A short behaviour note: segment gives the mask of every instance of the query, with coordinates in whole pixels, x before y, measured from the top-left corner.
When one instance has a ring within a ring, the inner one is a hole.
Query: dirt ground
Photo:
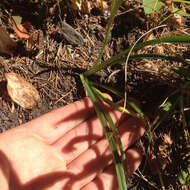
[[[94,64],[103,45],[108,18],[108,12],[103,12],[97,8],[92,9],[90,13],[85,15],[76,13],[66,7],[61,7],[64,13],[62,19],[66,22],[82,35],[82,40],[76,42],[70,41],[63,34],[60,29],[58,7],[54,4],[46,6],[38,1],[17,1],[11,2],[3,4],[1,11],[1,26],[5,27],[9,34],[12,34],[17,42],[17,46],[12,55],[2,54],[0,56],[0,133],[9,129],[20,125],[56,108],[69,104],[86,96],[84,89],[80,80],[79,74],[89,69]],[[183,66],[188,69],[190,65],[182,65],[182,63],[173,62],[158,60],[151,60],[145,59],[131,62],[128,65],[128,94],[136,99],[141,103],[143,112],[148,115],[150,122],[154,122],[157,115],[157,107],[170,93],[172,88],[176,89],[176,82],[181,79],[169,70],[174,66]],[[163,142],[163,137],[166,133],[170,135],[172,142],[165,150],[165,165],[159,165],[159,169],[166,189],[174,190],[179,189],[186,189],[190,188],[186,185],[182,186],[179,182],[177,177],[182,168],[185,168],[189,159],[189,146],[183,141],[184,136],[180,114],[176,113],[162,123],[155,133],[154,147],[152,144],[152,155],[159,157],[159,150],[158,149]],[[149,18],[144,14],[140,3],[127,3],[122,8],[116,18],[114,26],[112,30],[112,36],[106,49],[103,59],[106,59],[134,44],[138,38],[152,27],[156,26],[158,17]],[[25,109],[14,103],[7,94],[5,73],[14,72],[22,76],[29,82],[34,85],[40,95],[40,101],[36,107],[30,110]],[[148,190],[161,189],[160,176],[154,172],[155,168],[153,162],[146,163],[146,157],[144,154],[144,160],[139,170],[129,180],[129,189],[133,189],[139,183],[137,189],[142,190]],[[124,63],[110,67],[104,71],[98,72],[92,79],[120,90],[124,89]],[[18,38],[13,30],[8,23],[7,18],[3,15],[18,15],[31,24],[33,28],[31,35],[34,42],[32,47],[28,47],[27,40]],[[182,55],[187,54],[189,47],[177,44],[173,45],[166,44],[161,46],[163,53],[173,55]],[[183,35],[180,31],[166,23],[168,25],[154,32],[155,37],[161,37],[173,35]],[[137,145],[141,148],[143,154],[143,147],[147,147],[147,133]],[[150,46],[139,51],[152,53],[156,47]],[[119,100],[116,96],[112,96],[115,101]],[[185,32],[189,32],[187,23]],[[142,170],[146,164],[145,171]]]

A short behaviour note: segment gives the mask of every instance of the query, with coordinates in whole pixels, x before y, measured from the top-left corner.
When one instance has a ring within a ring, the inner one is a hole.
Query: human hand
[[[20,126],[0,134],[0,189],[5,190],[80,190],[113,190],[117,189],[117,181],[112,159],[112,155],[110,150],[101,125],[95,114],[92,103],[88,97],[82,100],[58,109]],[[144,123],[139,119],[128,116],[119,123],[119,129],[122,141],[125,149],[135,142],[138,138],[142,136],[144,132]],[[126,153],[129,170],[130,175],[137,169],[141,161],[141,155],[137,149],[131,149]],[[118,122],[122,113],[109,109],[114,122]]]

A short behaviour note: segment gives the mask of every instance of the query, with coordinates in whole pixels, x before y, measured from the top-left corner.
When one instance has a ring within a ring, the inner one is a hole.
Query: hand
[[[111,153],[101,125],[95,114],[92,103],[88,97],[82,100],[58,109],[20,126],[0,134],[0,189],[5,190],[80,190],[113,190],[117,189],[117,181]],[[119,129],[122,141],[125,149],[135,142],[138,138],[142,136],[144,132],[144,123],[138,119],[127,116],[119,123]],[[137,149],[132,149],[127,151],[127,161],[130,175],[139,167],[141,160],[141,155]],[[113,121],[117,123],[122,113],[109,108]]]

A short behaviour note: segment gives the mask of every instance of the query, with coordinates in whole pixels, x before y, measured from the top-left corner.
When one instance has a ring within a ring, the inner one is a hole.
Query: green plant
[[[102,121],[102,125],[107,127],[111,125],[105,124],[106,120],[104,111],[102,114],[102,109],[99,107],[100,103],[103,107],[102,101],[106,101],[107,103],[121,111],[123,111],[127,113],[137,117],[141,117],[145,122],[147,122],[144,116],[144,115],[137,106],[133,104],[137,112],[137,114],[134,113],[129,111],[124,108],[118,107],[114,105],[114,103],[105,98],[103,98],[99,95],[99,91],[94,87],[96,86],[100,86],[117,95],[122,96],[122,94],[117,92],[118,91],[109,87],[105,87],[104,85],[98,84],[88,80],[88,76],[89,76],[111,65],[112,65],[124,62],[126,59],[128,51],[129,53],[130,48],[126,50],[100,64],[96,64],[88,71],[87,71],[83,74],[81,74],[81,79],[83,84],[95,106],[98,117],[102,119],[99,120],[103,120],[102,118],[104,118],[104,122]],[[164,104],[160,106],[160,109],[162,113],[162,116],[160,120],[154,128],[154,130],[159,126],[161,122],[165,119],[171,114],[172,114],[175,107],[179,102],[180,98],[180,92],[176,93],[169,98]],[[170,43],[190,43],[190,37],[188,36],[173,36],[171,37],[158,39],[145,42],[138,44],[135,48],[135,50],[139,49],[150,44],[156,44],[165,42]],[[157,58],[164,59],[174,61],[186,62],[186,60],[178,57],[162,55],[158,54],[141,54],[139,55],[134,55],[130,57],[130,60],[135,59],[146,58],[144,57],[148,58],[159,59]],[[123,169],[121,169],[121,159],[120,161],[116,160],[118,161],[115,163],[120,163],[120,165],[116,167],[120,174],[123,173],[124,175]],[[124,177],[118,176],[119,180],[121,181],[125,179]],[[187,83],[183,88],[187,89],[188,86],[189,88],[189,83]],[[119,154],[115,155],[115,159],[119,159],[118,155]],[[113,154],[116,152],[114,150],[112,146],[112,150]],[[113,143],[118,143],[113,140],[113,142],[111,143],[113,147]],[[110,123],[112,122],[110,117]],[[120,189],[122,189],[121,187],[120,185]],[[112,135],[115,136],[115,134]],[[106,129],[105,132],[107,131]]]
[[[126,61],[128,55],[131,49],[131,47],[121,52],[117,55],[112,57],[101,63],[101,59],[105,48],[109,40],[113,22],[118,9],[122,2],[122,0],[112,0],[111,16],[107,25],[106,37],[105,38],[104,45],[100,53],[96,62],[93,67],[89,70],[80,75],[81,80],[83,85],[87,92],[95,108],[97,114],[101,122],[103,127],[113,155],[115,161],[115,165],[119,187],[120,190],[126,190],[127,186],[125,176],[125,168],[123,163],[126,162],[126,158],[124,152],[117,128],[113,122],[107,110],[103,104],[104,101],[120,111],[127,113],[135,117],[142,118],[145,122],[147,124],[146,118],[142,112],[132,101],[128,103],[135,109],[136,113],[128,110],[125,107],[119,106],[105,97],[96,87],[100,87],[105,89],[117,95],[122,98],[124,97],[124,92],[122,93],[118,92],[117,90],[90,80],[89,77],[99,71],[113,65],[121,63]],[[145,42],[139,43],[134,47],[134,51],[146,46],[151,45],[162,43],[190,43],[190,36],[172,36],[169,37],[152,40]],[[179,95],[175,93],[175,96],[171,96],[166,103],[160,106],[163,116],[154,129],[154,131],[164,119],[170,114],[175,107],[179,101]],[[129,57],[129,60],[141,59],[143,58],[160,59],[187,63],[187,60],[179,57],[174,56],[170,56],[158,54],[136,54]],[[120,145],[119,146],[119,151],[116,149],[116,144]],[[151,137],[150,140],[151,143]]]
[[[188,173],[182,170],[179,174],[178,177],[179,182],[183,185],[185,185],[190,184],[190,177]]]
[[[143,0],[143,8],[146,15],[152,14],[156,12],[156,13],[160,11],[159,10],[165,6],[167,5],[163,2],[165,1],[155,0]],[[173,6],[173,10],[169,10],[172,12],[167,16],[166,17],[163,13],[161,16],[163,19],[160,24],[162,23],[171,17],[175,14],[177,14],[184,17],[189,17],[190,15],[190,14],[185,11],[185,10],[190,7],[188,6],[184,6],[184,8],[182,9],[174,7]],[[170,3],[171,6],[172,4],[172,3],[176,2],[186,4],[190,4],[190,2],[189,1],[181,0],[171,0]]]
[[[151,14],[156,11],[156,12],[160,10],[165,4],[163,2],[156,0],[143,0],[143,6],[145,14]]]

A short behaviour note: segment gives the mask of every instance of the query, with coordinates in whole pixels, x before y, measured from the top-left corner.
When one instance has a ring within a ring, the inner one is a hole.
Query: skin
[[[0,189],[7,190],[80,190],[113,190],[117,189],[117,181],[111,153],[101,125],[96,115],[91,102],[88,97],[82,100],[58,109],[20,126],[0,134]],[[123,144],[126,149],[144,134],[144,123],[140,120],[129,116],[125,116],[119,121],[121,113],[115,110],[109,108],[113,121],[118,123],[119,130]],[[126,175],[130,175],[139,167],[141,160],[141,155],[137,149],[130,149],[126,152],[129,171]]]

